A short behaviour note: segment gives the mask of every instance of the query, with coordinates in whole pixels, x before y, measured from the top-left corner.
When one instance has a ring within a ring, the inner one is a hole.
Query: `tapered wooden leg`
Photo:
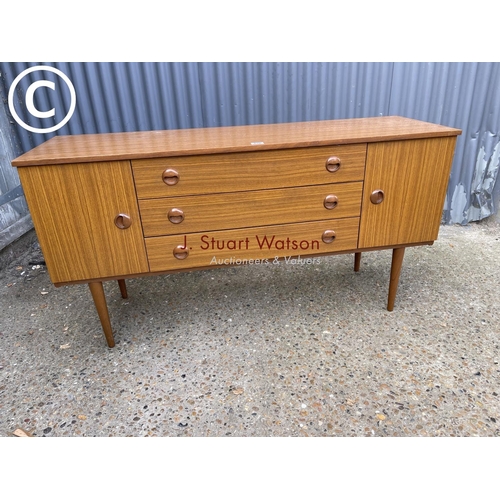
[[[399,278],[403,260],[405,250],[405,246],[400,248],[394,248],[393,250],[391,270],[390,279],[388,301],[387,310],[392,311],[394,307],[395,300],[398,286]]]
[[[357,252],[359,253],[355,253],[354,264],[354,271],[357,272],[358,272],[360,268],[361,258],[361,252]]]
[[[126,299],[127,298],[128,298],[127,290],[125,280],[123,279],[119,279],[118,282],[122,298]]]
[[[103,331],[106,338],[107,343],[110,348],[115,346],[107,305],[102,282],[93,282],[88,284],[100,319]]]

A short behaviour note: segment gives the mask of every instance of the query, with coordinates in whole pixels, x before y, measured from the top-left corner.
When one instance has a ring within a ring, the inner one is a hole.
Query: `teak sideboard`
[[[458,129],[400,117],[369,118],[261,125],[67,136],[56,136],[11,162],[18,171],[51,280],[55,286],[88,282],[109,348],[115,345],[102,282],[117,279],[123,297],[127,297],[125,278],[243,263],[254,263],[290,257],[355,253],[354,270],[358,272],[362,251],[393,249],[387,309],[393,310],[405,246],[430,245],[437,239]]]

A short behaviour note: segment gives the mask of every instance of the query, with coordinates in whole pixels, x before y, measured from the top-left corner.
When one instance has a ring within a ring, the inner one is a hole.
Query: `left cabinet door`
[[[22,184],[51,279],[55,284],[144,273],[149,270],[130,161],[111,161],[88,163],[24,167],[18,169]],[[127,216],[119,218],[116,225],[115,220],[121,214]]]

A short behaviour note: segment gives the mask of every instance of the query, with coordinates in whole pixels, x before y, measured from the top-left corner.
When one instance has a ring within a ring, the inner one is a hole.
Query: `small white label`
[[[255,146],[256,145],[264,145],[264,142],[251,142],[251,145]]]

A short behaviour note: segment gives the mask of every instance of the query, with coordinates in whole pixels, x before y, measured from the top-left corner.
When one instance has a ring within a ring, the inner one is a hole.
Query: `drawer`
[[[144,234],[146,237],[258,226],[282,224],[359,216],[363,182],[338,183],[337,184],[242,192],[140,200],[139,204]]]
[[[196,268],[202,268],[220,265],[241,264],[260,264],[256,260],[272,262],[276,257],[299,256],[308,256],[353,250],[357,248],[359,218],[352,218],[260,227],[221,231],[203,232],[182,235],[155,237],[145,239],[151,272]]]
[[[256,190],[363,180],[365,164],[366,144],[345,145],[234,153],[132,160],[132,164],[137,193],[140,199],[187,195]],[[327,160],[331,158],[330,171],[326,167]]]

